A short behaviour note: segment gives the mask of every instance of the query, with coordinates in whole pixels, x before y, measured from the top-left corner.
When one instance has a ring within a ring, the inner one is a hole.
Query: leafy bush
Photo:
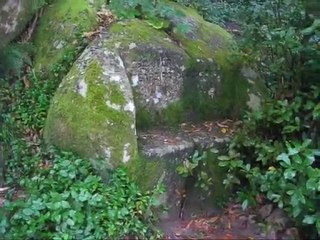
[[[213,184],[212,179],[208,174],[206,171],[207,164],[206,159],[207,161],[207,152],[200,153],[197,149],[189,159],[185,159],[182,164],[177,167],[176,170],[178,174],[185,178],[190,177],[194,177],[196,181],[195,182],[195,187],[199,187],[207,193],[208,196],[212,193],[210,191]]]
[[[165,20],[165,17],[171,15],[176,15],[177,13],[164,1],[134,0],[119,0],[113,1],[111,0],[109,5],[110,9],[116,13],[118,17],[123,18],[139,18],[144,19],[152,26],[157,29],[165,29],[169,27],[169,22]]]
[[[68,71],[81,50],[85,46],[85,42],[79,39],[80,44],[76,51],[67,51],[59,62],[52,66],[50,72],[49,76],[37,76],[33,69],[26,77],[26,82],[12,77],[4,79],[0,79],[0,108],[1,112],[0,119],[0,143],[3,144],[4,152],[4,158],[6,167],[6,182],[11,184],[23,176],[31,176],[38,163],[33,157],[35,153],[41,151],[41,132],[44,125],[47,113],[50,103],[52,97],[63,77]]]
[[[154,233],[150,227],[153,216],[150,211],[155,199],[155,194],[160,193],[160,187],[153,192],[141,193],[137,186],[129,180],[124,170],[118,169],[112,176],[108,185],[104,184],[100,177],[96,176],[88,160],[78,158],[72,154],[64,152],[60,153],[52,151],[47,154],[47,159],[54,158],[53,162],[48,161],[38,166],[39,170],[31,179],[25,178],[19,181],[27,195],[20,199],[6,202],[2,214],[0,229],[1,234],[9,239],[103,239],[110,238],[117,239],[126,236],[151,237]]]
[[[242,6],[242,2],[240,1],[228,0],[230,1],[208,0],[175,0],[176,3],[182,4],[186,6],[191,7],[195,9],[202,15],[205,20],[224,26],[229,22],[234,21],[238,21],[237,16],[239,12],[240,7]]]
[[[304,8],[303,1],[297,0],[292,0],[284,1],[280,0],[260,1],[251,1],[244,1],[238,16],[243,24],[243,34],[239,43],[240,53],[244,59],[246,59],[251,66],[255,66],[257,71],[263,76],[272,93],[278,98],[285,98],[293,95],[296,91],[316,83],[310,72],[320,71],[320,65],[318,59],[320,59],[320,52],[318,47],[319,39],[319,34],[315,28],[311,31],[306,31],[306,28],[316,21],[308,16]]]
[[[256,204],[256,195],[263,193],[265,197],[287,211],[292,218],[300,225],[305,224],[311,224],[320,234],[320,213],[319,209],[320,191],[320,142],[319,138],[320,130],[320,88],[314,88],[308,93],[301,93],[291,101],[285,100],[272,101],[266,104],[262,110],[247,115],[243,123],[243,128],[236,133],[229,147],[228,155],[220,157],[220,166],[227,168],[228,172],[224,183],[238,191],[239,198],[245,207],[249,204]]]

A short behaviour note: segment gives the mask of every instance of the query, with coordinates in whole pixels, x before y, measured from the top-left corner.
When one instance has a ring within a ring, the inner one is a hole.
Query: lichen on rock
[[[64,150],[69,150],[78,153],[80,156],[92,159],[93,164],[104,178],[107,175],[109,170],[119,166],[127,164],[136,154],[137,147],[135,127],[135,109],[133,101],[133,97],[130,84],[126,74],[122,60],[117,54],[106,49],[103,46],[98,40],[85,50],[64,79],[55,95],[48,114],[44,132],[44,137],[47,143],[54,145]]]
[[[138,126],[146,125],[151,122],[159,121],[158,117],[162,118],[161,112],[172,104],[178,101],[181,97],[183,89],[184,74],[189,57],[164,31],[160,31],[153,28],[141,20],[132,20],[124,22],[116,23],[109,30],[110,37],[105,42],[106,47],[117,49],[123,60],[127,71],[130,78],[132,87],[134,92],[135,103],[137,108],[137,122]]]

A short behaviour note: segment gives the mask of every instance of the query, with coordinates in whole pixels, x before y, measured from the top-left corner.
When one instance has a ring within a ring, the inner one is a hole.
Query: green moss
[[[153,126],[154,124],[154,120],[150,113],[146,108],[142,107],[137,107],[136,110],[136,126],[138,130],[146,130]]]
[[[175,26],[173,33],[174,38],[182,43],[182,47],[188,54],[194,58],[210,58],[214,59],[217,52],[221,50],[226,50],[232,39],[232,36],[225,30],[218,25],[207,22],[193,9],[182,6],[176,3],[171,3],[170,1],[169,5],[173,7],[176,11],[181,12],[183,16],[181,16],[181,23],[192,21],[195,23],[189,26],[187,33],[179,32],[179,26]],[[192,39],[188,37],[188,32],[191,32],[194,31],[193,35],[197,37]],[[183,18],[190,19],[184,21]]]
[[[169,37],[165,32],[161,30],[157,30],[143,21],[138,19],[134,19],[128,21],[116,23],[111,26],[109,31],[112,33],[111,37],[106,42],[106,47],[112,49],[119,43],[121,43],[121,47],[128,47],[132,42],[137,44],[141,43],[146,44],[150,44],[153,46],[164,46],[171,49],[176,49],[176,46],[174,44],[167,40]]]
[[[75,82],[79,75],[77,66],[74,66],[63,83],[68,85],[59,89],[49,110],[45,131],[45,138],[48,143],[55,145],[64,150],[74,151],[83,157],[92,158],[93,163],[97,168],[101,175],[107,175],[110,169],[122,164],[123,152],[123,146],[127,143],[131,143],[127,151],[133,158],[136,152],[136,140],[132,126],[134,119],[129,113],[122,111],[118,111],[106,105],[106,96],[109,95],[109,102],[120,104],[125,103],[125,99],[118,86],[113,84],[109,85],[102,82],[102,68],[98,61],[92,61],[87,67],[84,80],[87,85],[87,96],[83,97],[74,90]],[[108,151],[112,152],[110,159],[101,159],[100,157],[106,155],[104,151]]]
[[[131,161],[127,166],[128,172],[131,179],[137,183],[141,189],[145,191],[152,190],[158,183],[161,177],[165,171],[166,169],[166,161],[161,160],[154,160],[146,159],[141,156],[136,155],[136,158]]]
[[[177,126],[186,120],[185,115],[185,109],[184,105],[182,101],[178,101],[171,104],[165,109],[161,112],[161,118],[160,118],[164,124],[169,125],[167,126],[175,127]]]
[[[229,198],[231,193],[230,190],[226,189],[223,183],[226,173],[226,169],[221,168],[218,164],[219,164],[219,161],[216,154],[208,150],[207,155],[207,156],[203,161],[205,164],[199,170],[207,173],[208,177],[212,179],[212,186],[210,189],[211,193],[212,193],[211,197],[215,205],[219,205],[225,203],[228,199]]]
[[[248,90],[251,87],[247,80],[241,75],[241,65],[235,64],[226,60],[223,65],[208,61],[199,62],[193,61],[188,68],[184,84],[184,92],[182,101],[186,111],[193,114],[193,120],[198,121],[209,120],[228,117],[238,117],[242,114],[246,107],[246,103],[248,100]],[[207,82],[198,83],[194,80],[198,78],[199,74],[207,75]],[[213,97],[209,95],[208,92],[211,87],[214,91]],[[220,78],[220,82],[217,83],[217,78]]]
[[[155,126],[164,126],[164,125],[172,127],[176,127],[180,124],[183,123],[186,119],[185,114],[186,116],[186,114],[183,101],[178,101],[171,104],[166,108],[164,110],[160,111],[157,113],[152,115],[146,108],[142,107],[138,107],[136,111],[136,125],[138,130],[147,130]]]
[[[177,13],[176,13],[177,15],[182,17],[185,16],[189,16],[199,21],[203,20],[203,19],[196,10],[192,8],[186,7],[182,5],[172,1],[165,0],[164,2],[169,6],[173,8]]]
[[[94,5],[92,5],[86,0],[78,0],[76,5],[72,0],[57,0],[47,7],[46,11],[41,18],[35,34],[34,41],[35,48],[37,49],[34,60],[34,64],[37,71],[41,69],[46,71],[56,63],[62,59],[66,52],[75,51],[79,45],[79,39],[82,38],[82,33],[91,29],[93,29],[96,23],[96,8],[103,2],[100,0],[96,0]]]

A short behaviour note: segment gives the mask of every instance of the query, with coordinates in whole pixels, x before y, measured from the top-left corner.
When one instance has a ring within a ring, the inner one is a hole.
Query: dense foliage
[[[268,101],[260,111],[246,114],[243,123],[243,128],[236,133],[229,147],[228,155],[220,157],[220,165],[226,168],[228,173],[224,183],[228,186],[232,186],[245,207],[249,204],[254,204],[260,194],[288,212],[299,226],[310,225],[309,237],[320,233],[319,191],[320,175],[319,152],[320,146],[319,131],[320,125],[319,110],[320,94],[318,78],[320,72],[319,25],[319,20],[306,14],[302,1],[291,0],[285,1],[273,0],[271,1],[244,1],[238,12],[239,21],[243,27],[243,33],[239,40],[239,47],[235,55],[236,59],[240,58],[259,72],[264,79],[272,95],[276,99]]]
[[[237,191],[244,207],[256,203],[257,197],[261,192],[268,199],[287,211],[299,225],[304,224],[313,224],[320,231],[320,214],[318,205],[320,198],[320,147],[319,137],[320,129],[320,89],[316,88],[307,94],[300,94],[292,100],[272,101],[266,104],[261,111],[248,114],[244,120],[242,129],[237,132],[230,145],[228,155],[220,157],[220,165],[226,168],[228,173],[225,180],[225,184]]]
[[[155,196],[163,190],[159,188],[152,192],[141,192],[137,186],[131,182],[123,169],[118,170],[112,175],[108,184],[104,183],[94,172],[89,160],[81,159],[70,153],[48,150],[42,139],[42,131],[51,99],[61,80],[68,71],[80,52],[87,44],[79,33],[76,49],[66,52],[57,64],[53,65],[48,73],[41,75],[32,68],[32,52],[30,46],[25,49],[19,44],[8,46],[1,52],[2,56],[0,64],[2,68],[0,95],[0,187],[4,182],[12,189],[6,196],[5,208],[1,208],[0,217],[0,234],[7,239],[100,239],[118,238],[132,236],[143,238],[151,238],[159,235],[152,225],[154,216],[151,208],[155,203]],[[24,69],[26,62],[28,70]]]
[[[152,232],[146,223],[151,223],[152,217],[151,208],[154,203],[154,193],[160,193],[159,188],[156,192],[141,193],[136,185],[129,180],[124,170],[119,169],[112,176],[108,185],[104,184],[100,177],[96,176],[89,161],[78,158],[70,153],[50,151],[46,157],[48,161],[44,164],[38,166],[39,170],[30,178],[23,178],[20,182],[26,194],[11,202],[7,201],[3,210],[0,227],[0,232],[8,239],[108,239],[112,238],[117,239],[125,236],[150,237]],[[36,155],[32,158],[40,158],[45,156]],[[54,160],[49,162],[50,158]]]
[[[320,233],[320,214],[319,210],[320,182],[320,137],[319,106],[320,98],[319,82],[320,66],[320,20],[308,14],[310,12],[316,13],[316,9],[304,8],[306,3],[309,7],[309,2],[294,0],[278,0],[262,1],[258,0],[228,1],[200,0],[198,1],[176,0],[177,2],[194,7],[208,20],[226,26],[235,24],[241,28],[240,34],[237,38],[237,46],[231,61],[241,61],[252,67],[263,77],[273,99],[267,102],[261,110],[253,113],[247,113],[244,118],[242,127],[235,135],[230,144],[227,155],[220,157],[220,164],[228,173],[224,183],[236,191],[239,200],[243,202],[243,208],[256,203],[259,195],[273,202],[281,208],[285,209],[295,221],[298,226],[309,226],[308,237],[315,236]],[[313,8],[318,5],[314,3]]]
[[[231,61],[239,61],[252,67],[261,75],[269,89],[273,100],[268,101],[260,111],[245,114],[242,128],[237,132],[231,142],[226,155],[220,157],[220,165],[228,172],[224,183],[233,189],[245,208],[250,204],[256,204],[257,196],[262,196],[285,210],[299,226],[309,226],[314,237],[320,233],[320,214],[319,210],[320,192],[320,152],[320,93],[318,79],[320,71],[320,21],[309,15],[301,0],[248,0],[234,1],[196,0],[176,0],[175,2],[196,8],[207,20],[225,26],[235,25],[241,27]],[[150,227],[153,216],[150,210],[154,203],[154,196],[161,191],[142,193],[127,177],[125,171],[120,169],[113,174],[108,185],[95,175],[88,161],[69,153],[48,150],[42,144],[41,133],[51,98],[61,79],[77,56],[78,52],[68,52],[58,65],[53,66],[49,78],[38,76],[32,69],[32,48],[19,44],[14,44],[0,51],[0,77],[7,77],[1,81],[0,98],[1,120],[0,143],[4,144],[4,151],[6,170],[6,183],[12,186],[18,185],[23,188],[22,198],[17,200],[15,196],[9,196],[1,215],[0,232],[9,238],[38,239],[94,239],[117,238],[132,235],[147,238],[155,233]],[[147,0],[110,0],[109,7],[121,18],[137,18],[144,19],[156,29],[168,30],[170,24],[165,20],[166,16],[179,14],[169,7],[166,0],[151,1]],[[195,168],[202,164],[203,156],[196,153],[190,161],[177,169],[181,175],[196,175]],[[201,170],[198,179],[201,188],[210,191],[211,179]],[[27,76],[27,81],[21,81],[21,73],[26,63],[31,69]],[[41,6],[47,1],[37,0],[34,5]],[[4,164],[0,149],[0,172]]]

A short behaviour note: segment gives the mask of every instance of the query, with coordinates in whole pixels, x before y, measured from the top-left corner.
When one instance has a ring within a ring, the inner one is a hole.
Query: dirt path
[[[266,239],[266,235],[255,221],[256,215],[251,211],[243,211],[240,205],[232,204],[218,214],[218,212],[205,216],[198,216],[183,220],[181,219],[172,217],[164,220],[158,225],[163,230],[166,239]]]

